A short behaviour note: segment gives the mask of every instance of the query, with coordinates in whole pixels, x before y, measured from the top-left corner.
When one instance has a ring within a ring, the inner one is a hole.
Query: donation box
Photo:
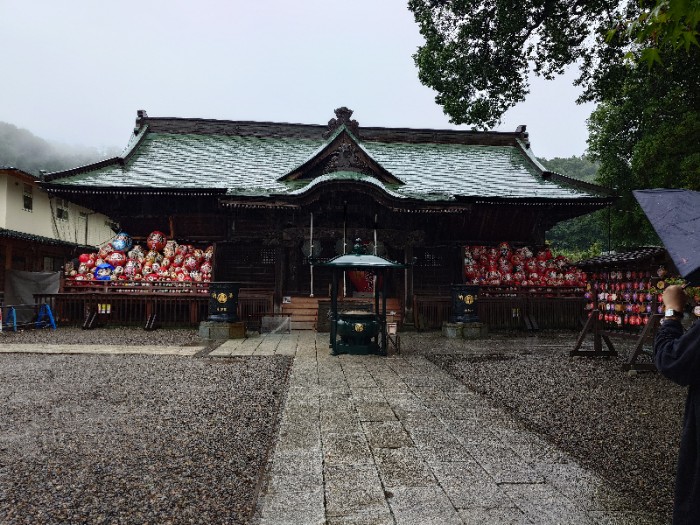
[[[240,286],[238,283],[226,282],[211,282],[209,288],[209,313],[208,320],[222,322],[234,322],[238,321],[237,311],[238,301],[238,295]]]
[[[467,285],[454,285],[451,287],[452,309],[452,314],[450,317],[450,322],[455,323],[474,322],[478,322],[477,309],[477,301],[479,290],[479,286]]]

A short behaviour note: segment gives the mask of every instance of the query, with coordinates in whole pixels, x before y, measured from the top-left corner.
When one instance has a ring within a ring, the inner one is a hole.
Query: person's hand
[[[678,285],[671,285],[666,288],[663,293],[663,302],[666,309],[672,309],[681,312],[683,311],[688,298],[683,288]]]

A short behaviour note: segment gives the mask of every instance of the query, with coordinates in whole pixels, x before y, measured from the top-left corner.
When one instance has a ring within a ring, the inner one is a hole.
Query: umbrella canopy
[[[349,269],[370,270],[386,268],[401,269],[407,266],[389,260],[379,256],[364,254],[347,254],[339,256],[324,263],[317,264],[317,266],[335,267],[341,269]]]
[[[690,190],[670,189],[655,189],[651,190],[634,190],[633,194],[662,241],[681,276],[694,285],[700,283],[700,192]]]
[[[364,248],[360,245],[358,240],[354,247],[353,252],[348,254],[338,256],[324,263],[317,263],[316,266],[336,268],[345,270],[350,269],[364,270],[387,269],[402,269],[407,267],[405,265],[389,260],[383,257],[364,253]]]

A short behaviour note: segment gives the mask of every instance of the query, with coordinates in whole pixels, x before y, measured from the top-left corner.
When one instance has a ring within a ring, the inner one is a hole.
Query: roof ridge
[[[323,134],[328,131],[328,125],[269,121],[233,120],[185,117],[152,117],[140,112],[136,122],[136,131],[147,125],[150,133],[196,134],[216,134],[280,138],[285,137],[324,140]],[[453,129],[366,126],[360,126],[361,141],[380,141],[417,143],[445,143],[513,146],[518,138],[527,140],[527,133],[523,128],[512,132]],[[344,121],[341,125],[347,127]]]

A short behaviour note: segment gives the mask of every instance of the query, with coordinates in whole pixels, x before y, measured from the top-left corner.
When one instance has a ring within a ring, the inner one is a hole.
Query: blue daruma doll
[[[126,252],[131,249],[133,242],[131,237],[128,233],[124,232],[119,232],[114,238],[111,243],[113,248],[117,251]]]

